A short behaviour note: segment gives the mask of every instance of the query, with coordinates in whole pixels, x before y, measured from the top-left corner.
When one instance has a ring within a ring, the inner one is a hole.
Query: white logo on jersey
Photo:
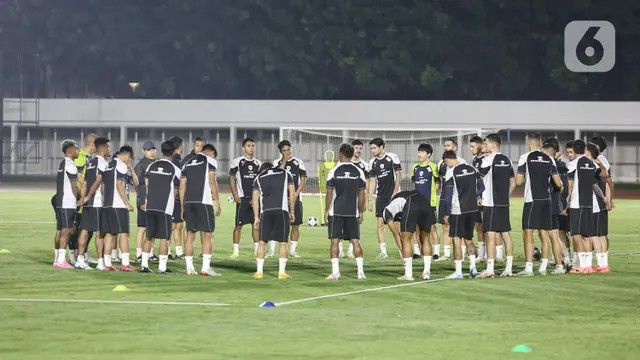
[[[423,176],[424,172],[425,171],[419,171],[419,176]]]
[[[253,170],[253,166],[251,165],[249,165],[248,168],[249,170]]]
[[[291,170],[291,166],[286,166],[286,170],[289,171]]]
[[[537,160],[531,160],[531,162],[548,163],[550,163],[550,161],[543,160],[543,157],[538,155]]]
[[[172,174],[164,172],[163,168],[162,167],[158,167],[157,170],[151,171],[149,172],[151,173],[161,175],[172,175]]]
[[[298,166],[299,165],[297,161],[292,162],[294,163],[294,165]]]
[[[384,164],[382,163],[379,165],[381,169],[384,169]]]

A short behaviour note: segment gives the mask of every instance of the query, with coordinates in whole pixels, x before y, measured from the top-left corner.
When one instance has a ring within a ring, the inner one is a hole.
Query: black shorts
[[[486,232],[507,232],[511,231],[509,210],[509,206],[498,206],[490,207],[484,206],[482,209],[483,230]]]
[[[551,200],[534,200],[534,201],[525,203],[524,205],[522,219],[522,229],[548,230],[552,230],[552,221]]]
[[[289,221],[289,216],[287,212],[283,210],[279,210],[269,210],[262,213],[260,217],[260,241],[270,241],[287,242],[289,237],[290,224]]]
[[[241,202],[236,204],[236,209],[235,222],[236,226],[240,226],[248,224],[253,224],[254,220],[254,216],[252,206],[252,200],[249,198],[241,198]]]
[[[391,198],[390,196],[377,196],[375,202],[375,215],[378,219],[379,218],[383,217],[385,207],[389,205]]]
[[[360,226],[358,217],[331,216],[328,223],[329,239],[356,240],[360,240]]]
[[[568,232],[570,230],[569,227],[569,219],[568,215],[562,215],[562,214],[557,216],[558,225],[558,229],[562,231]]]
[[[294,225],[301,225],[303,220],[303,206],[302,202],[298,199],[295,203],[294,216],[295,216],[294,221],[294,222],[290,224]]]
[[[184,215],[186,223],[186,229],[190,232],[197,232],[201,231],[206,232],[213,232],[215,229],[215,219],[213,215],[213,209],[212,205],[197,203],[185,203],[184,208]]]
[[[91,232],[100,230],[101,212],[102,208],[96,207],[83,207],[82,214],[80,221],[80,225],[79,226],[81,230],[85,230]]]
[[[431,207],[426,204],[423,197],[419,196],[410,196],[403,207],[400,228],[400,232],[416,232],[418,227],[419,227],[421,231],[431,231],[432,220]]]
[[[182,209],[180,202],[177,198],[174,203],[174,207],[173,211],[172,220],[173,223],[179,223],[184,222],[184,220],[181,213]]]
[[[483,217],[482,219],[483,213],[483,207],[481,206],[476,214],[476,218],[475,222],[479,224],[483,224]]]
[[[145,210],[141,209],[142,204],[138,204],[137,207],[137,227],[140,228],[144,228],[147,226],[146,223],[146,214]]]
[[[448,215],[446,211],[446,205],[445,201],[440,201],[439,203],[437,217],[437,223],[442,224],[444,224],[444,216]]]
[[[594,216],[592,208],[580,208],[578,209],[570,209],[571,233],[573,235],[580,235],[586,237],[593,236],[596,228],[596,219]]]
[[[129,213],[128,209],[122,208],[103,208],[101,212],[100,231],[104,234],[114,234],[129,233]]]
[[[172,230],[172,215],[167,214],[163,212],[150,210],[152,211],[145,211],[146,234],[147,238],[154,239],[161,239],[168,240],[171,238]]]
[[[67,228],[73,228],[76,226],[76,222],[77,210],[75,209],[69,209],[58,208],[56,211],[56,225],[57,223],[56,229],[59,230]]]
[[[596,226],[594,233],[595,236],[608,236],[608,211],[606,210],[601,210],[601,211],[593,215],[596,217],[594,222]]]
[[[392,214],[388,209],[385,209],[382,217],[385,224],[387,224],[392,221],[394,221],[401,222],[402,218],[402,211],[398,212],[394,217]]]
[[[470,212],[457,215],[449,215],[448,221],[450,226],[449,229],[449,237],[457,237],[470,240],[473,236],[475,225],[476,212]]]

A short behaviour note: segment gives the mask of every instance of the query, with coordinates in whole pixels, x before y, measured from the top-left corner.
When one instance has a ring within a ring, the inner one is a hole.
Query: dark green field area
[[[640,353],[640,244],[640,200],[617,200],[615,209],[610,215],[611,273],[605,274],[439,281],[453,270],[453,263],[434,262],[431,282],[394,287],[403,267],[389,233],[388,241],[390,260],[376,260],[377,244],[372,214],[367,214],[362,230],[367,280],[357,281],[354,260],[344,259],[341,263],[343,278],[335,283],[323,279],[330,271],[326,228],[302,226],[298,259],[289,259],[288,271],[294,279],[284,282],[276,280],[277,259],[267,259],[264,279],[258,282],[251,277],[255,269],[249,227],[243,233],[240,260],[229,260],[234,209],[226,201],[216,227],[213,264],[224,276],[217,278],[188,277],[182,272],[169,277],[152,274],[64,270],[52,270],[54,219],[47,192],[0,192],[0,247],[11,251],[0,255],[0,359],[91,359],[95,358],[170,359],[403,359],[407,358],[426,359],[636,359]],[[523,266],[520,221],[522,202],[519,198],[512,201],[512,222],[516,253],[515,267]],[[306,215],[320,217],[319,197],[307,196],[304,200]],[[266,300],[278,303],[306,300],[269,309],[257,307]],[[531,347],[532,353],[520,354],[510,351],[518,343]],[[53,302],[52,299],[113,301],[117,303]],[[200,305],[133,303],[123,302],[194,302]],[[173,270],[184,271],[184,261],[172,261],[169,265]],[[112,292],[118,284],[127,285],[129,292]],[[309,298],[350,292],[354,293],[320,299]],[[415,271],[419,275],[423,262],[414,261]],[[40,302],[22,302],[15,299],[44,299]]]

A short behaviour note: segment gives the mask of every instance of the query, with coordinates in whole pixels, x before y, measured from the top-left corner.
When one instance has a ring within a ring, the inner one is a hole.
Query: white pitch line
[[[276,308],[277,307],[311,301],[332,298],[346,296],[356,294],[376,291],[389,289],[403,287],[414,286],[422,284],[431,283],[447,280],[446,276],[445,278],[441,278],[430,280],[406,283],[387,286],[372,288],[341,293],[325,295],[313,297],[294,300],[277,303],[275,303]]]
[[[9,298],[0,298],[0,301],[9,302],[38,302],[61,303],[84,303],[107,304],[123,304],[146,305],[166,305],[189,306],[231,306],[230,304],[220,303],[198,302],[175,302],[153,301],[127,301],[105,300],[90,300],[68,299],[31,299]]]

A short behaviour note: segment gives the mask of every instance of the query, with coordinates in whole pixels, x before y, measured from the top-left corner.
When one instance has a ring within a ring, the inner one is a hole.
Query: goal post
[[[324,211],[324,198],[326,177],[330,167],[325,166],[331,161],[338,162],[338,148],[343,143],[350,143],[356,139],[361,140],[364,145],[361,157],[363,161],[369,161],[372,157],[368,144],[371,139],[379,137],[385,141],[385,151],[397,154],[401,162],[402,172],[401,189],[411,189],[410,170],[417,159],[417,148],[422,143],[431,144],[434,150],[431,160],[437,163],[442,156],[444,143],[448,138],[452,138],[458,142],[458,152],[462,157],[467,159],[471,157],[468,143],[470,138],[476,135],[483,135],[498,130],[492,129],[408,129],[370,128],[348,129],[315,127],[311,128],[289,127],[280,127],[280,140],[287,140],[291,142],[295,156],[299,158],[307,165],[307,182],[303,196],[320,196],[322,205],[321,211]],[[322,220],[322,213],[316,214],[305,209],[305,216],[315,216]],[[329,150],[334,154],[334,158],[329,160],[326,156]]]

